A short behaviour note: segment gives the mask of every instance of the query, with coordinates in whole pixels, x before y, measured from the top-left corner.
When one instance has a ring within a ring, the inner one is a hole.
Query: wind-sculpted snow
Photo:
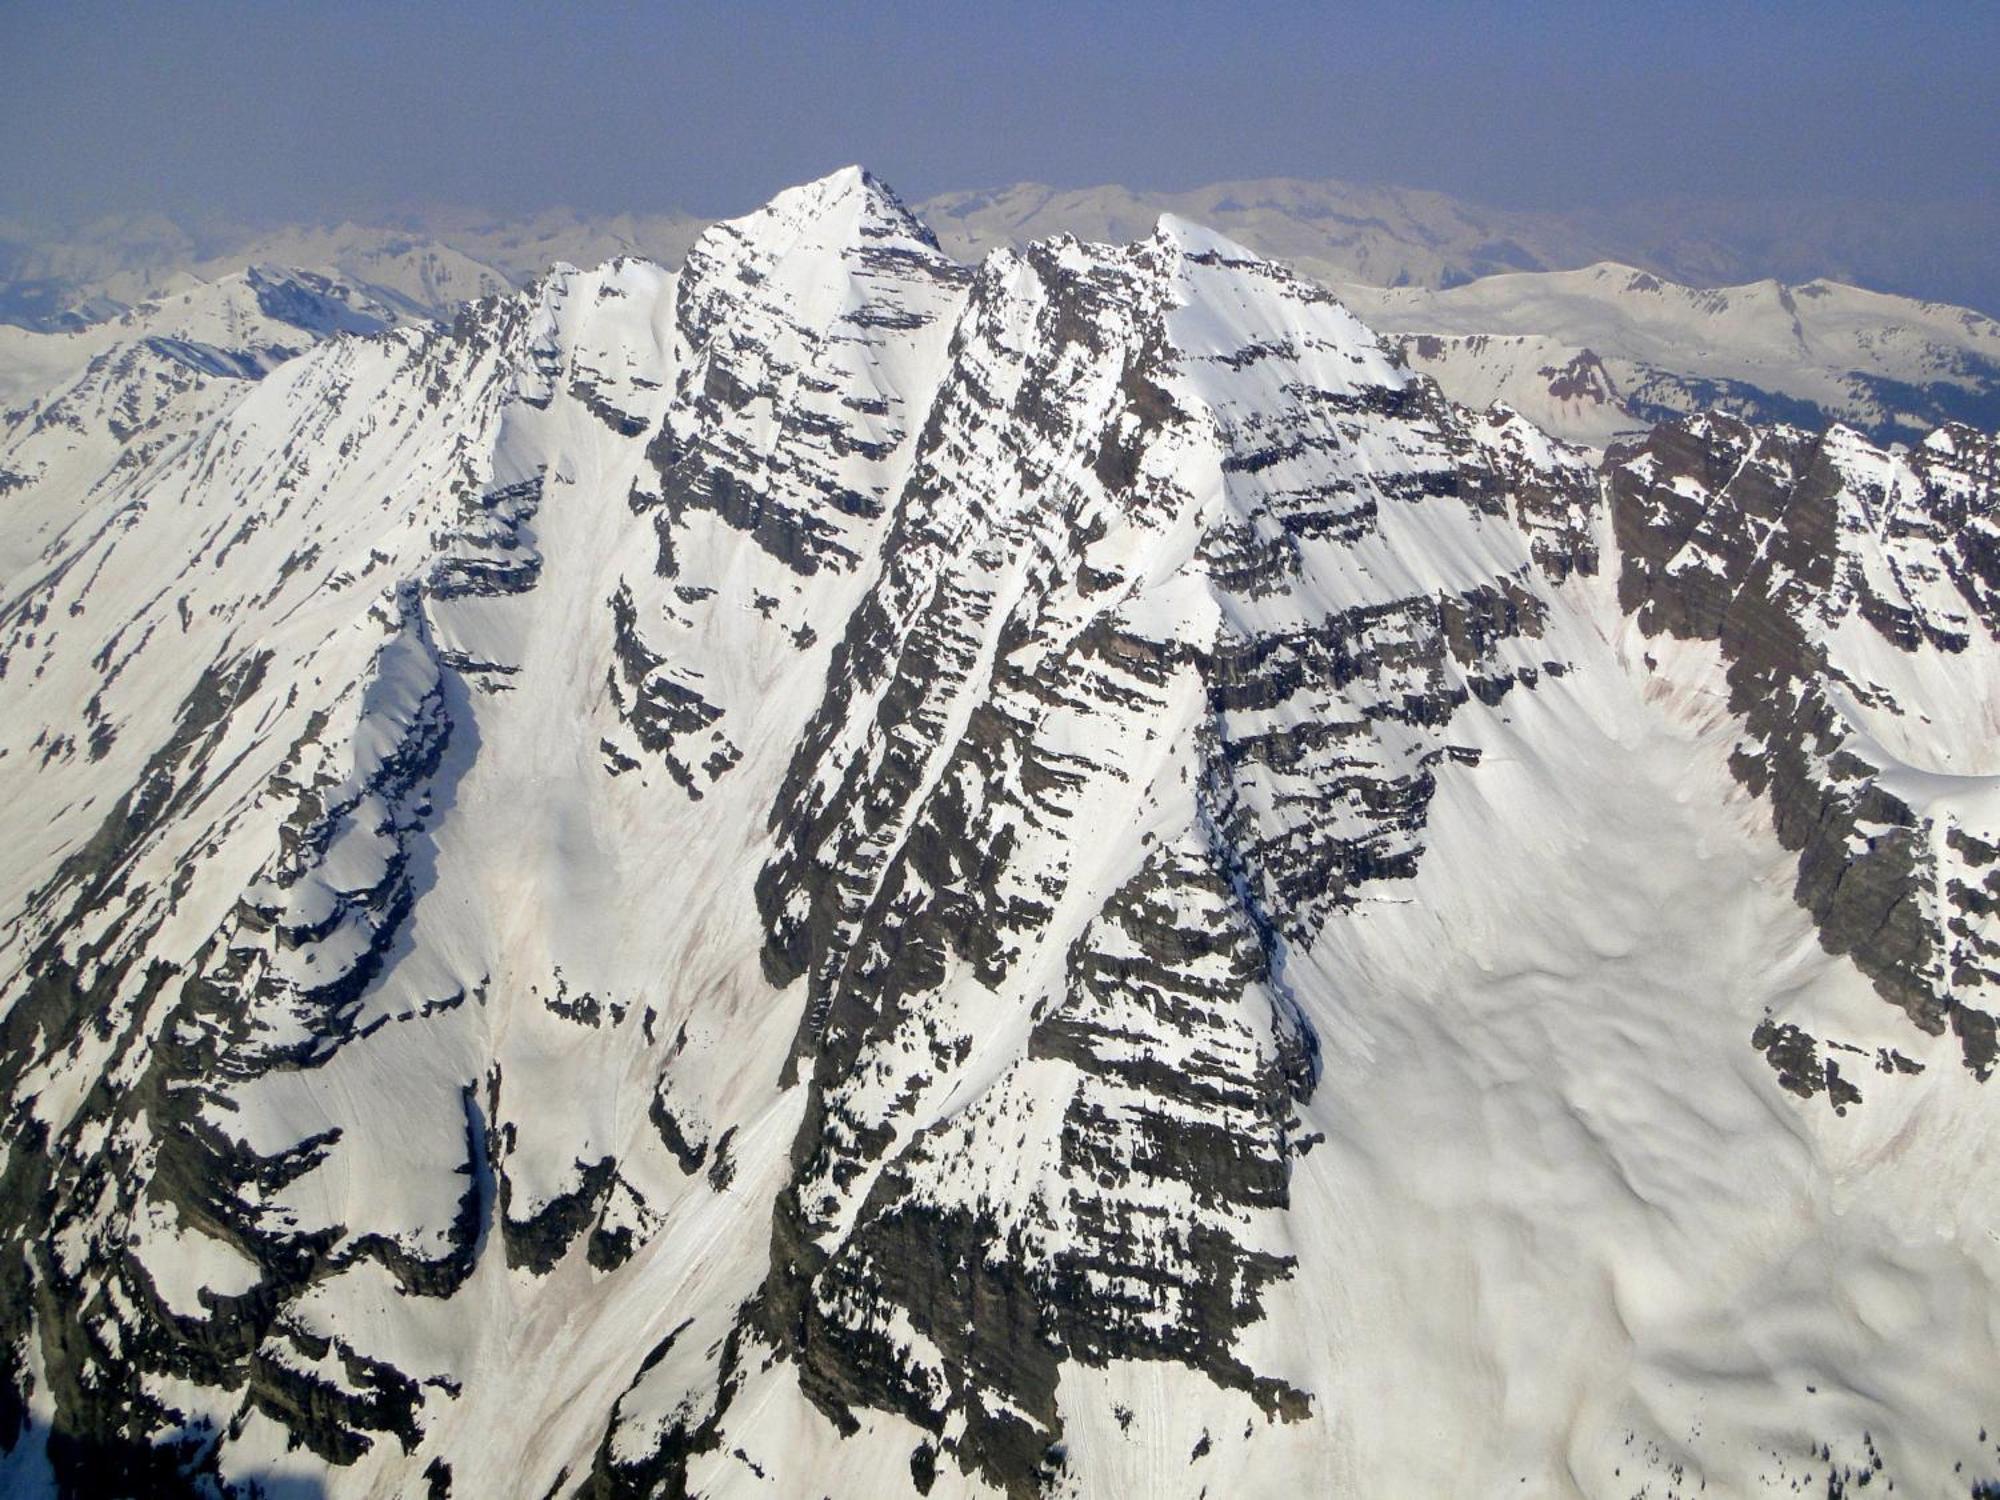
[[[1989,1140],[1996,902],[1994,440],[1952,427],[1911,451],[1698,418],[1595,466],[1509,411],[1457,408],[1321,289],[1182,221],[1122,249],[1056,239],[959,267],[884,186],[852,168],[702,234],[679,273],[621,259],[422,325],[367,334],[275,279],[251,298],[316,347],[208,386],[58,526],[0,600],[0,1368],[0,1487],[19,1494],[752,1495],[1838,1494],[1862,1484],[1961,1495],[2000,1473]]]

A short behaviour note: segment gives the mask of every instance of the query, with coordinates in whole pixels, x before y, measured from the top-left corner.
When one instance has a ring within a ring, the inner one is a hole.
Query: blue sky
[[[1575,209],[1671,195],[1993,199],[2000,188],[2000,4],[1381,4],[1004,4],[634,5],[89,3],[0,0],[0,215],[64,219],[135,208],[267,220],[452,202],[514,212],[563,203],[591,210],[684,207],[707,215],[744,210],[782,186],[857,159],[911,195],[1026,179],[1175,188],[1233,176],[1337,176],[1433,187],[1505,206]]]

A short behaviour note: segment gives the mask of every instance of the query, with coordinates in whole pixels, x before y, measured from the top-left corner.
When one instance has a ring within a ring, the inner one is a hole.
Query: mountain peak
[[[1265,258],[1224,234],[1188,218],[1169,212],[1159,216],[1153,237],[1157,243],[1189,255],[1217,255],[1226,260],[1255,261]]]
[[[962,268],[943,253],[932,234],[881,181],[859,166],[850,167],[782,192],[751,214],[710,226],[692,244],[682,271],[680,309],[683,331],[696,344],[712,318],[733,316],[743,309],[745,286],[759,288],[753,297],[781,324],[853,301],[855,310],[876,294],[887,294],[891,303],[864,315],[898,318],[912,314],[896,289],[903,272],[915,268],[923,281],[954,288],[965,276]],[[941,308],[914,315],[927,322]]]
[[[1179,216],[998,253],[976,277],[940,252],[886,186],[852,166],[705,233],[679,272],[619,261],[377,339],[317,335],[360,304],[314,273],[253,273],[120,328],[0,445],[0,524],[69,510],[0,619],[0,1314],[0,1490],[13,1493],[616,1494],[1273,1497],[1332,1472],[1360,1493],[1757,1493],[1860,1473],[1912,1493],[1983,1493],[2000,1365],[1976,1306],[1995,1295],[1992,1195],[1979,1193],[1999,1071],[2000,455],[1968,427],[1904,455],[1724,416],[1664,424],[1601,471],[1498,408],[1478,416],[1409,372],[1322,286]],[[251,380],[271,342],[314,351]]]
[[[762,208],[729,223],[746,232],[754,225],[768,226],[829,242],[905,237],[936,250],[937,243],[931,231],[881,179],[857,163],[779,193]]]

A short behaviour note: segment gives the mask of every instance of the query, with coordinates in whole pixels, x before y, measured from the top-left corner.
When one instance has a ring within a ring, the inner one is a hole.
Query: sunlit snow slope
[[[347,283],[318,273],[257,265],[128,310],[115,319],[63,331],[36,332],[0,323],[0,590],[13,590],[20,572],[93,506],[115,507],[131,499],[134,482],[233,401],[247,383],[327,338],[344,333],[379,332],[399,321],[399,309]]]
[[[60,535],[0,601],[0,1139],[0,1489],[25,1495],[1552,1496],[1967,1495],[2000,1474],[2000,1205],[1987,1189],[2000,966],[2000,446],[1960,426],[1909,450],[1702,415],[1592,463],[1511,414],[1455,407],[1322,289],[1182,220],[1118,249],[1061,238],[958,265],[875,179],[849,169],[703,234],[678,273],[626,259],[471,306],[453,322],[337,337],[223,399]]]
[[[1914,441],[1946,421],[2000,423],[2000,323],[1969,309],[1879,293],[1823,279],[1792,286],[1773,280],[1715,289],[1683,286],[1629,266],[1607,262],[1576,270],[1497,274],[1445,290],[1338,284],[1338,292],[1377,327],[1395,333],[1412,366],[1437,378],[1452,398],[1480,407],[1500,400],[1565,438],[1594,446],[1645,433],[1654,423],[1717,409],[1757,421],[1781,421],[1817,427],[1840,420],[1881,441]]]

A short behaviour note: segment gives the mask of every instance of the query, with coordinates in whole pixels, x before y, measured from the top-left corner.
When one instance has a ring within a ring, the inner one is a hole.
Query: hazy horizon
[[[513,215],[546,207],[723,214],[852,160],[864,161],[910,196],[1023,181],[1173,190],[1219,180],[1328,177],[1435,189],[1504,209],[1571,210],[1670,196],[1990,197],[2000,181],[1989,59],[2000,52],[2000,11],[1967,5],[1680,6],[1664,13],[1566,3],[1517,14],[1455,4],[1414,5],[1383,15],[1264,2],[1217,13],[1190,6],[994,6],[944,17],[911,7],[828,4],[808,24],[773,6],[580,7],[556,19],[513,3],[247,7],[210,0],[163,8],[86,4],[0,12],[0,213],[21,217],[197,207],[233,217],[326,217],[442,202]]]
[[[963,12],[834,2],[801,17],[784,7],[595,5],[551,14],[510,2],[248,6],[215,0],[151,7],[86,3],[0,10],[0,218],[51,235],[113,216],[162,214],[187,227],[390,221],[432,213],[520,219],[544,212],[733,215],[850,161],[864,162],[911,200],[1023,182],[1170,192],[1223,181],[1292,178],[1428,189],[1500,210],[1596,214],[1683,202],[1799,237],[1845,215],[1874,215],[1884,285],[2000,306],[2000,272],[1988,247],[2000,225],[2000,127],[1987,62],[2000,52],[2000,9],[1957,4],[1604,7],[1567,0],[1520,13],[1444,2],[1375,10],[1265,2],[1216,11],[1189,5],[996,5]],[[1934,244],[1899,219],[1951,211]]]

